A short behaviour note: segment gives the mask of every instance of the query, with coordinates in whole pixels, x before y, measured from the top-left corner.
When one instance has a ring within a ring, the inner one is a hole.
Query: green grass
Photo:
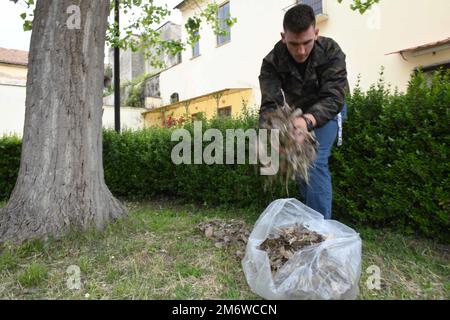
[[[360,230],[363,241],[363,258],[361,284],[362,289],[361,294],[361,299],[450,299],[450,246],[436,243],[432,241],[399,235],[386,230],[376,231],[368,228]],[[367,290],[365,284],[370,274],[364,272],[371,265],[379,266],[381,273],[381,290]]]
[[[164,201],[142,204],[128,203],[131,213],[129,217],[112,223],[103,231],[92,231],[84,233],[72,233],[60,241],[29,241],[19,245],[7,243],[0,245],[0,298],[7,299],[225,299],[259,299],[248,287],[240,262],[235,256],[233,249],[219,249],[196,229],[197,222],[216,217],[223,219],[241,218],[253,224],[261,213],[251,209],[213,208],[175,204]],[[427,240],[403,236],[389,231],[366,228],[359,230],[363,243],[363,259],[359,299],[450,299],[450,248]],[[381,271],[381,290],[369,290],[365,284],[370,275],[365,270],[372,265],[378,266]],[[66,272],[71,265],[80,267],[81,290],[69,289],[67,283],[71,275]]]
[[[44,282],[47,277],[47,270],[46,266],[42,265],[43,264],[33,262],[24,270],[18,274],[17,279],[18,283],[23,287],[35,287],[39,286],[44,283]]]

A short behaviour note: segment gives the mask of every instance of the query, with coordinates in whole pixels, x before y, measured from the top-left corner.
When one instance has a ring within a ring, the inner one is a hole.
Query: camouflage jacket
[[[297,108],[301,108],[304,113],[310,113],[317,119],[317,127],[321,127],[336,116],[343,108],[345,96],[349,88],[346,68],[345,55],[333,39],[324,37],[318,37],[310,56],[303,79],[294,61],[291,57],[285,44],[279,41],[274,48],[263,60],[259,79],[262,96],[262,101],[260,111],[260,127],[267,127],[265,123],[268,114],[279,106],[284,105],[283,91],[288,105]]]

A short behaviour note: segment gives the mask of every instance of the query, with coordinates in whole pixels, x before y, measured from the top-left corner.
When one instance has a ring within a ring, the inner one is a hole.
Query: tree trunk
[[[20,170],[17,182],[7,205],[0,212],[0,241],[9,240],[23,240],[33,238],[61,237],[70,229],[85,230],[92,226],[102,228],[112,219],[125,215],[127,212],[124,206],[112,196],[104,181],[102,149],[102,99],[104,68],[104,52],[106,28],[109,11],[109,0],[38,0],[36,4],[29,58],[25,122]],[[80,29],[68,29],[68,22],[73,12],[67,9],[72,5],[77,5],[80,9]]]

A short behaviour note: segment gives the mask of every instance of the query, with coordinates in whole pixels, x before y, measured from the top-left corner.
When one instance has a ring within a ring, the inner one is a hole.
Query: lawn
[[[250,209],[223,209],[177,204],[166,200],[146,203],[127,203],[131,216],[111,224],[102,232],[73,233],[59,241],[30,241],[21,245],[7,244],[0,245],[0,298],[5,299],[259,299],[248,287],[239,259],[235,255],[236,247],[219,248],[196,227],[199,222],[214,218],[218,218],[227,221],[231,219],[242,219],[251,224],[255,222],[260,213]],[[363,263],[359,299],[450,299],[450,247],[428,240],[404,236],[385,230],[364,229],[357,228],[363,241]],[[381,290],[369,290],[366,283],[369,276],[365,269],[376,264],[381,270]],[[70,266],[80,267],[81,289],[69,289],[73,275],[67,272]]]

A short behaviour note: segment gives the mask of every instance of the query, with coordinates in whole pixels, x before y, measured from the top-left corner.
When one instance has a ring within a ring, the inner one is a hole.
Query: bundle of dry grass
[[[302,115],[302,109],[294,109],[285,103],[284,105],[271,112],[268,112],[265,116],[265,122],[262,128],[269,129],[275,129],[279,130],[279,146],[272,144],[273,148],[279,152],[279,169],[276,175],[272,176],[270,183],[277,177],[282,179],[285,183],[287,193],[289,194],[287,186],[290,179],[294,179],[298,177],[308,182],[308,171],[316,157],[318,143],[313,133],[294,127],[293,120]],[[301,143],[298,142],[298,135],[303,135],[304,141]]]

